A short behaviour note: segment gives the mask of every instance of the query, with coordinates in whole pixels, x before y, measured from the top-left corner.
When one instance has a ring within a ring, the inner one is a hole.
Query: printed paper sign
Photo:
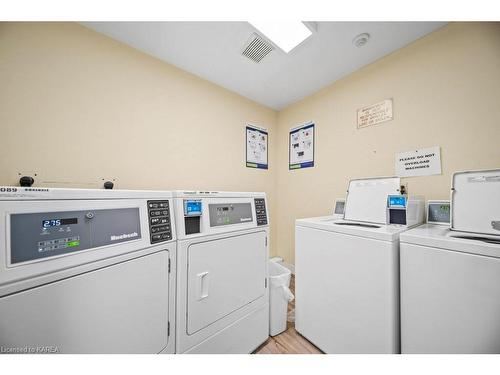
[[[441,174],[440,146],[433,147],[406,152],[396,154],[395,161],[395,167],[396,175],[400,177],[421,176]]]
[[[252,168],[268,169],[268,134],[266,129],[253,126],[247,124],[246,131],[246,166]]]
[[[393,119],[392,99],[388,99],[381,102],[362,108],[357,111],[358,123],[358,128],[362,128],[388,121]]]
[[[314,166],[314,124],[310,122],[290,130],[289,137],[289,169],[296,169],[312,167]]]

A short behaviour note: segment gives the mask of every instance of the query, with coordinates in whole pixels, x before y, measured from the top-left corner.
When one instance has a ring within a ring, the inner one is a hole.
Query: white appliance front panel
[[[399,294],[398,241],[389,242],[303,227],[296,226],[296,261],[295,265],[296,279],[296,330],[326,353],[399,353]]]
[[[164,246],[168,243],[174,243],[175,237],[175,226],[173,218],[172,199],[165,199],[170,201],[173,240],[152,245],[150,241],[150,235],[148,222],[147,199],[114,199],[92,200],[66,200],[14,201],[0,201],[0,227],[5,231],[0,233],[0,294],[3,294],[2,290],[4,285],[19,282],[28,282],[36,277],[47,275],[81,265],[143,250],[155,246]],[[12,264],[10,259],[11,239],[10,217],[14,214],[18,214],[88,210],[122,209],[120,208],[139,208],[141,237],[127,242],[122,242],[61,255],[39,259],[32,261]]]
[[[174,352],[175,337],[168,337],[168,323],[171,312],[173,297],[168,271],[169,251],[161,251],[156,253],[61,280],[0,298],[0,346],[10,348],[53,346],[61,353],[145,353]]]
[[[188,292],[189,279],[188,274],[189,248],[193,245],[240,236],[252,235],[257,233],[261,236],[268,237],[270,230],[266,227],[257,229],[188,239],[178,241],[177,250],[177,297],[176,312],[176,353],[183,353],[249,353],[267,339],[269,328],[269,296],[268,287],[266,287],[268,260],[269,254],[268,245],[264,249],[264,254],[261,258],[262,266],[265,270],[261,285],[265,288],[262,296],[192,334],[188,334],[188,301],[191,296]],[[227,264],[230,267],[247,267],[247,265],[232,258],[228,259],[222,258],[209,260],[209,262],[216,262],[220,263],[217,267]],[[241,336],[244,332],[246,336],[243,343]],[[209,284],[209,296],[213,286]],[[263,308],[267,313],[261,313]],[[259,267],[256,272],[261,272]],[[206,272],[206,267],[202,272]]]
[[[486,234],[500,235],[500,170],[492,170],[489,171],[458,172],[453,175],[452,185],[453,187],[452,194],[451,229],[459,231]]]
[[[486,256],[476,255],[405,243],[401,243],[401,348],[403,353],[500,353],[500,259]]]
[[[269,304],[267,303],[255,309],[248,314],[227,326],[223,328],[216,334],[192,347],[184,353],[193,354],[234,354],[251,353],[261,345],[269,336]]]
[[[248,304],[265,295],[266,291],[266,256],[267,252],[265,232],[261,231],[192,244],[188,249],[188,284],[187,333],[191,335]]]

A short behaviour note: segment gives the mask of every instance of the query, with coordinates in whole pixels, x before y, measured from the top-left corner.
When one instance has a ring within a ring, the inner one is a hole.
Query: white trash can
[[[294,299],[294,296],[289,288],[291,276],[291,271],[276,262],[269,261],[269,268],[270,292],[270,336],[274,336],[279,334],[286,330],[287,322],[287,313],[288,303]]]

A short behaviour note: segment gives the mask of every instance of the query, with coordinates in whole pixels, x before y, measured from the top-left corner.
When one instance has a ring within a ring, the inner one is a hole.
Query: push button
[[[166,241],[172,239],[171,229],[170,222],[169,201],[148,201],[148,209],[149,223],[151,238],[151,243]]]

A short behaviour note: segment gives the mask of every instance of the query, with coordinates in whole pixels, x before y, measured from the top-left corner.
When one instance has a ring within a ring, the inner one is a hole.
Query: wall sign
[[[366,127],[388,121],[393,119],[393,103],[392,99],[387,99],[381,102],[359,109],[357,112],[357,117],[358,129]]]
[[[251,168],[268,169],[268,134],[266,129],[250,125],[246,125],[246,166]]]
[[[291,129],[289,135],[289,170],[313,167],[314,165],[314,125],[311,121],[307,123]]]
[[[441,168],[440,147],[436,146],[430,148],[420,149],[412,151],[399,153],[395,154],[395,167],[396,175],[400,177],[421,176],[441,174]]]

